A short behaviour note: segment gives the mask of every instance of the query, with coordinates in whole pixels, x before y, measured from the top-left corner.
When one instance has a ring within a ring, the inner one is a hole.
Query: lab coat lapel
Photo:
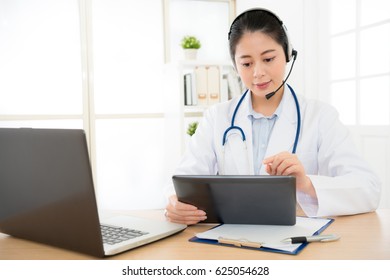
[[[248,92],[239,109],[237,113],[234,125],[241,127],[245,134],[246,138],[246,152],[243,148],[243,143],[241,137],[232,137],[228,141],[230,148],[230,152],[232,157],[232,161],[226,164],[235,165],[235,169],[238,175],[253,175],[253,159],[252,136],[252,127],[250,119],[248,117],[249,110],[248,106],[250,93]],[[234,107],[230,113],[230,117],[234,116],[233,115]],[[237,129],[234,133],[238,133]]]

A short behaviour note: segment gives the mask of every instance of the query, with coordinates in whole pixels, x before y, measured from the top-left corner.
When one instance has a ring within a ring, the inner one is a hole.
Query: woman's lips
[[[267,89],[271,82],[272,81],[267,81],[269,82],[260,83],[256,83],[254,84],[256,88],[259,88],[257,89],[263,90]]]

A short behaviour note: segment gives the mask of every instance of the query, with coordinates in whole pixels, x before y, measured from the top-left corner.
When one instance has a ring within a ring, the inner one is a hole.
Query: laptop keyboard
[[[145,232],[133,229],[126,228],[122,227],[118,227],[110,225],[101,225],[101,229],[103,241],[103,243],[111,245],[125,241],[131,239],[142,236],[148,234],[148,232]]]

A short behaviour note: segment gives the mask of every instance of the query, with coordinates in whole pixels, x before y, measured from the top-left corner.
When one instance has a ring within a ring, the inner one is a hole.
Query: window
[[[93,51],[93,90],[90,89],[94,106],[91,113],[93,137],[96,141],[96,174],[99,200],[102,207],[112,209],[151,208],[163,205],[163,186],[165,178],[163,172],[164,144],[164,134],[162,80],[162,74],[164,62],[164,49],[162,1],[151,0],[134,2],[125,0],[101,0],[92,2],[91,31],[92,37],[91,44]]]
[[[333,104],[340,114],[340,120],[348,126],[362,155],[369,163],[382,181],[382,193],[380,207],[388,208],[390,204],[390,177],[388,173],[390,160],[390,55],[389,51],[390,45],[390,2],[385,0],[346,0],[340,1],[333,0],[329,1],[319,1],[319,9],[322,21],[320,19],[320,55],[319,59],[320,83],[321,98]]]
[[[0,2],[0,113],[3,116],[0,120],[2,126],[23,126],[32,124],[44,127],[56,126],[63,127],[82,127],[83,111],[82,78],[79,23],[78,1],[59,0],[54,2],[49,0],[25,1],[13,1],[9,0]],[[23,120],[31,120],[24,123]]]
[[[163,17],[162,0],[148,0],[139,2],[119,0],[115,1],[101,0],[38,0],[33,2],[9,0],[0,2],[0,108],[0,127],[84,128],[87,133],[100,206],[104,208],[134,209],[141,208],[155,208],[163,205],[164,163],[164,129],[163,98],[161,93],[162,69],[164,62]]]
[[[191,15],[192,9],[198,6],[212,10],[211,19],[216,12],[218,21],[227,26],[229,20],[222,20],[231,9],[232,0],[202,1],[187,0],[175,7],[176,0],[149,0],[139,1],[117,0],[37,0],[33,1],[13,0],[1,0],[0,8],[0,127],[9,127],[83,128],[87,134],[99,206],[112,209],[133,209],[160,208],[165,207],[164,186],[170,179],[172,169],[166,162],[170,162],[170,149],[175,149],[169,141],[171,132],[168,127],[163,94],[164,80],[164,68],[167,56],[165,32],[170,30],[169,21],[164,20],[167,4],[171,2],[176,15]],[[218,58],[222,43],[214,39],[214,45],[206,47],[209,39],[205,37],[204,45],[208,55]],[[209,27],[196,25],[204,31]]]
[[[164,60],[164,49],[162,5],[161,1],[152,0],[140,1],[135,6],[133,1],[121,0],[112,1],[106,0],[92,1],[92,33],[94,85],[95,112],[98,114],[159,113],[163,111],[163,98],[159,88],[162,83],[161,73]]]
[[[390,125],[390,101],[389,97],[390,87],[390,54],[388,50],[390,43],[390,2],[383,0],[370,1],[366,0],[349,0],[341,1],[331,0],[329,4],[329,17],[330,67],[330,81],[331,103],[339,110],[342,122],[349,125]]]

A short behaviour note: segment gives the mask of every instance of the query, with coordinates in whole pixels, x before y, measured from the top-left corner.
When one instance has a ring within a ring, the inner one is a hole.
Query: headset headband
[[[289,62],[293,56],[294,56],[298,53],[292,48],[286,26],[284,25],[282,20],[275,14],[269,10],[262,8],[253,8],[245,11],[238,15],[233,21],[230,27],[230,29],[228,35],[228,40],[230,40],[230,36],[231,34],[232,28],[236,21],[242,17],[245,14],[249,12],[256,11],[262,11],[269,14],[270,15],[276,19],[280,24],[285,34],[287,39],[287,43],[286,58],[287,62]]]

